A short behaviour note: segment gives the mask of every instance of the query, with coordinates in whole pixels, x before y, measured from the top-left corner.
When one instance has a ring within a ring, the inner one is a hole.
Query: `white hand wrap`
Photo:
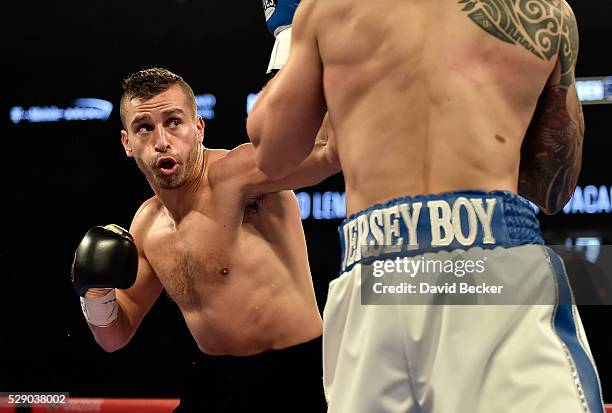
[[[116,319],[118,315],[118,306],[116,302],[115,289],[111,289],[104,297],[92,298],[80,297],[82,311],[88,323],[100,327],[104,327],[113,323]]]
[[[276,40],[272,51],[270,61],[267,70],[268,75],[272,70],[279,70],[283,67],[287,60],[289,55],[291,43],[291,36],[292,30],[291,26],[286,26],[283,30],[279,31],[276,37]]]

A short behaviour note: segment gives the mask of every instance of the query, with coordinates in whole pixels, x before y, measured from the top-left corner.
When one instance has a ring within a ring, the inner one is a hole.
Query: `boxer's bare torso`
[[[275,113],[298,99],[288,91],[297,83],[323,84],[324,100],[309,107],[326,104],[336,136],[338,153],[346,183],[348,212],[353,213],[394,197],[468,189],[517,191],[541,204],[547,212],[563,207],[563,198],[573,192],[580,166],[583,121],[575,88],[574,71],[578,43],[575,19],[568,5],[558,0],[383,0],[372,2],[356,0],[315,1],[302,0],[294,20],[292,54],[268,96],[269,113]],[[271,133],[262,132],[261,137],[272,142]],[[304,101],[317,102],[312,92]],[[270,149],[282,141],[280,134]],[[521,149],[525,138],[524,154],[521,160]]]
[[[192,208],[177,224],[157,198],[150,199],[138,212],[136,225],[142,233],[135,237],[140,240],[143,253],[164,288],[181,309],[190,330],[202,351],[211,354],[250,354],[304,342],[321,334],[321,322],[314,294],[299,209],[294,195],[290,191],[263,195],[254,200],[244,198],[240,180],[233,180],[229,177],[215,178],[215,170],[225,168],[227,151],[207,150],[205,158],[206,169]]]

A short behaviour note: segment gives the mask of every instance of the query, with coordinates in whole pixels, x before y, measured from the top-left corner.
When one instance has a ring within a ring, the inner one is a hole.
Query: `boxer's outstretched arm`
[[[323,89],[323,71],[314,30],[313,0],[303,0],[298,7],[294,18],[291,49],[287,63],[263,91],[248,119],[247,127],[250,138],[256,149],[256,161],[259,168],[271,178],[282,178],[298,168],[302,161],[311,153],[316,136],[326,111]]]
[[[536,204],[547,214],[554,214],[564,207],[574,193],[581,167],[584,132],[584,119],[575,84],[575,68],[578,51],[578,32],[575,18],[569,6],[567,5],[564,13],[566,34],[561,36],[560,50],[557,64],[540,98],[522,146],[519,182],[519,193]]]
[[[88,324],[97,343],[107,352],[112,352],[120,349],[126,345],[131,339],[142,320],[162,292],[162,286],[160,282],[142,251],[142,235],[146,225],[146,208],[150,200],[142,205],[136,214],[131,226],[130,230],[139,252],[138,269],[136,280],[133,286],[126,290],[116,290],[116,299],[118,306],[118,315],[116,320],[107,327],[98,327]]]

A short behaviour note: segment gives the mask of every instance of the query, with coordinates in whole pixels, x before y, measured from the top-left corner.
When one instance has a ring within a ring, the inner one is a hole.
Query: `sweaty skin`
[[[127,155],[134,158],[156,194],[142,205],[136,214],[130,229],[140,254],[137,282],[127,291],[118,290],[119,317],[111,326],[101,328],[90,326],[99,344],[109,352],[126,345],[144,316],[164,288],[178,305],[201,351],[213,355],[249,355],[272,349],[282,349],[320,336],[322,328],[313,288],[298,205],[292,192],[275,192],[291,187],[300,187],[315,183],[338,170],[338,165],[327,161],[325,145],[317,146],[298,173],[279,181],[272,181],[256,168],[252,144],[242,145],[231,151],[205,149],[202,145],[204,122],[193,113],[182,89],[176,85],[148,100],[134,99],[126,103],[126,130],[121,133]],[[176,160],[169,164],[164,166],[163,159]]]
[[[314,133],[326,108],[335,132],[338,155],[345,178],[349,215],[394,197],[468,189],[503,190],[520,193],[538,204],[548,213],[558,211],[573,193],[580,168],[584,127],[582,114],[575,87],[574,71],[578,46],[576,21],[568,5],[560,0],[383,0],[377,1],[347,0],[324,1],[302,0],[294,19],[292,50],[287,64],[264,91],[248,121],[249,136],[256,147],[258,166],[269,175],[282,176],[295,168],[310,151]]]

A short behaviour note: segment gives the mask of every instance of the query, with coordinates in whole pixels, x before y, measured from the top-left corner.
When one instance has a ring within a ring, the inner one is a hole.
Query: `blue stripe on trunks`
[[[553,250],[547,249],[557,282],[559,296],[554,318],[554,327],[555,331],[565,345],[575,366],[578,380],[583,393],[580,396],[582,402],[587,404],[589,413],[604,413],[600,386],[594,364],[578,339],[577,328],[574,320],[572,295],[569,283],[561,259]]]

